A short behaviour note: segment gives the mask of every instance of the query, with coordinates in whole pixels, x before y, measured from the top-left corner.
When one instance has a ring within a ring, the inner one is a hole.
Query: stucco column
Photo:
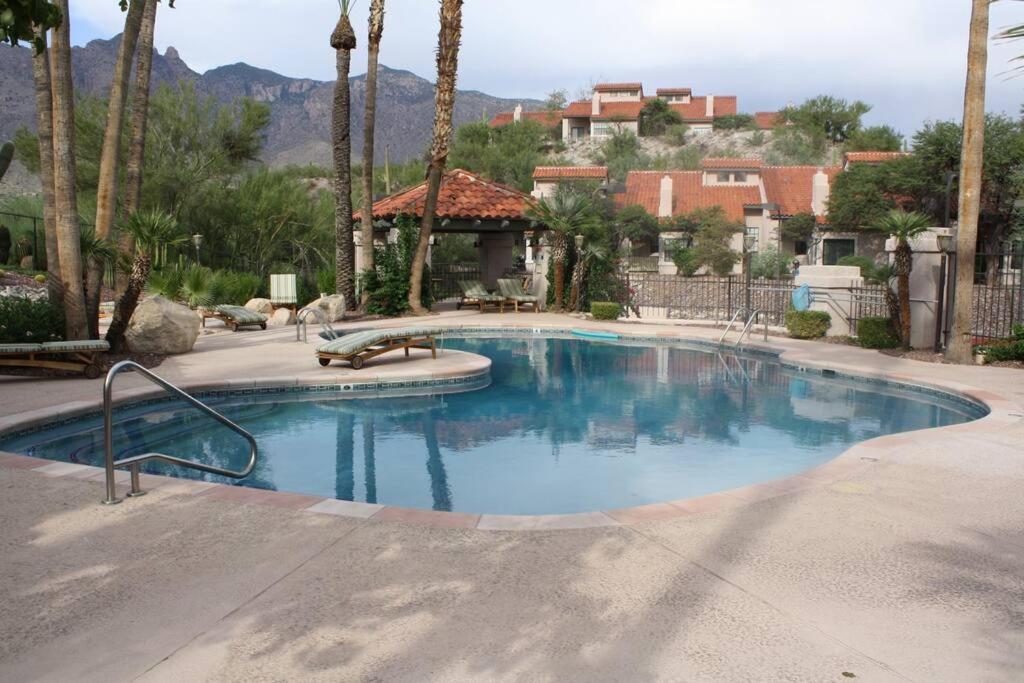
[[[911,241],[913,266],[910,276],[911,322],[911,347],[916,348],[933,348],[935,344],[936,318],[941,313],[938,309],[938,289],[942,259],[937,240],[938,234],[950,234],[949,228],[933,228]],[[885,250],[891,257],[896,247],[896,240],[891,238],[885,243]]]
[[[831,318],[831,326],[827,332],[826,336],[849,336],[851,332],[848,320],[852,313],[851,287],[863,287],[864,281],[857,266],[808,266],[801,267],[794,281],[797,286],[807,284],[813,289],[815,301],[809,309],[828,313]]]

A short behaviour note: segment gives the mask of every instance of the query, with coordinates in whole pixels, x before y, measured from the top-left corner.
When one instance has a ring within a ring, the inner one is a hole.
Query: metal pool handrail
[[[177,387],[133,361],[127,360],[115,364],[108,372],[103,387],[103,407],[106,497],[102,502],[108,505],[120,503],[121,499],[117,498],[114,474],[114,468],[128,466],[131,474],[131,489],[127,496],[138,496],[144,494],[139,485],[139,464],[149,460],[159,460],[201,471],[239,479],[248,476],[254,469],[258,455],[258,447],[253,435],[223,415]],[[249,459],[244,469],[235,471],[184,459],[180,457],[157,453],[145,453],[114,461],[112,429],[113,425],[113,403],[112,396],[114,379],[118,374],[128,370],[133,370],[171,394],[210,416],[246,439],[250,446]]]
[[[328,339],[337,339],[337,334],[328,323],[323,311],[317,307],[305,307],[298,312],[296,326],[296,341],[307,342],[307,318],[309,314],[313,314],[320,326],[322,332],[326,334]],[[300,336],[300,327],[301,329],[301,339]]]

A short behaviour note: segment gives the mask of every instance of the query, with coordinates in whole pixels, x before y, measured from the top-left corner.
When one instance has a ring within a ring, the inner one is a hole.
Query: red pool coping
[[[850,375],[936,390],[962,396],[986,406],[990,414],[969,423],[882,436],[859,443],[827,462],[798,474],[696,497],[623,508],[571,514],[531,515],[504,515],[438,511],[346,501],[322,497],[146,474],[141,478],[143,489],[196,495],[228,505],[258,505],[290,509],[311,514],[321,514],[383,522],[388,521],[432,527],[492,531],[540,531],[629,526],[728,510],[786,495],[793,495],[855,477],[885,460],[885,452],[945,442],[948,435],[1000,431],[1024,418],[1024,409],[1011,399],[993,391],[950,381],[923,380],[911,375],[792,359],[794,352],[750,343],[749,348],[773,352],[783,361],[809,369],[839,370]],[[102,481],[103,468],[0,452],[0,467],[35,471],[44,476],[67,477]],[[92,402],[79,402],[44,410],[51,418],[64,418],[96,409]],[[0,420],[0,430],[39,423],[41,415],[20,414]],[[270,378],[244,381],[246,387],[296,386],[295,379]],[[684,341],[705,341],[677,333],[658,332],[655,336]],[[117,481],[123,486],[127,481],[128,471],[117,471]],[[225,384],[202,383],[202,389],[225,388]],[[155,392],[146,391],[144,395],[133,394],[123,400],[139,399]],[[232,382],[226,388],[238,388],[238,383]],[[103,495],[97,488],[97,500]]]

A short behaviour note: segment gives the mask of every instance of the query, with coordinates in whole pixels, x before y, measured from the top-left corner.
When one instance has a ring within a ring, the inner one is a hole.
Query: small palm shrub
[[[1014,324],[1013,329],[1012,336],[1006,339],[997,342],[988,347],[985,353],[986,362],[1007,361],[1024,361],[1024,324]]]
[[[64,328],[64,319],[62,309],[46,300],[35,300],[27,298],[4,297],[0,299],[0,343],[38,343],[63,340]]]
[[[591,313],[595,320],[609,320],[613,321],[618,319],[621,309],[619,304],[615,302],[600,302],[596,301],[591,303],[590,309]]]
[[[857,320],[857,338],[859,345],[865,348],[878,349],[894,348],[900,345],[900,340],[893,328],[892,320],[887,317],[866,317]]]
[[[812,339],[824,337],[831,325],[831,317],[827,312],[819,311],[804,311],[788,310],[785,315],[785,323],[790,336],[797,339]]]

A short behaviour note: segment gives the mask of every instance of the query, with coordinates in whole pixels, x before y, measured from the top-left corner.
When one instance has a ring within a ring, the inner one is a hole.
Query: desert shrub
[[[596,301],[591,303],[590,310],[595,320],[617,320],[620,313],[620,305],[615,302],[600,302]]]
[[[753,278],[775,278],[778,273],[783,277],[787,277],[790,275],[789,266],[789,256],[779,252],[774,246],[770,246],[762,251],[754,254],[751,260],[751,273]]]
[[[219,304],[226,304],[243,305],[256,296],[264,280],[254,273],[220,270],[215,272],[210,286],[212,298]]]
[[[900,345],[900,340],[894,329],[891,319],[887,317],[865,317],[857,320],[857,337],[859,345],[865,348],[880,349],[895,348]]]
[[[665,142],[672,146],[681,147],[686,144],[686,138],[689,128],[686,124],[679,123],[668,126],[665,131],[664,136]]]
[[[627,296],[626,286],[619,272],[617,263],[610,259],[595,259],[591,264],[587,272],[587,276],[583,289],[583,307],[592,302],[625,301]],[[550,285],[549,290],[554,289]]]
[[[827,312],[819,311],[804,311],[788,310],[785,315],[785,323],[790,336],[797,339],[811,339],[823,337],[831,325],[831,317]]]
[[[759,147],[764,146],[767,140],[766,135],[764,131],[758,130],[751,135],[748,140],[748,144],[752,147]]]
[[[985,356],[987,362],[1004,361],[1024,361],[1024,339],[1012,339],[1003,340],[988,347]]]
[[[717,130],[740,130],[756,128],[754,117],[748,114],[735,114],[715,117],[713,124],[713,128]]]
[[[681,248],[672,253],[672,259],[678,270],[679,274],[688,277],[693,277],[702,265],[698,256],[695,252],[693,248]]]
[[[317,287],[321,293],[329,293],[335,290],[336,282],[336,272],[334,268],[322,268],[317,271],[315,276]]]
[[[27,298],[0,298],[0,343],[38,343],[63,340],[64,320],[62,309],[46,300],[35,300]]]

